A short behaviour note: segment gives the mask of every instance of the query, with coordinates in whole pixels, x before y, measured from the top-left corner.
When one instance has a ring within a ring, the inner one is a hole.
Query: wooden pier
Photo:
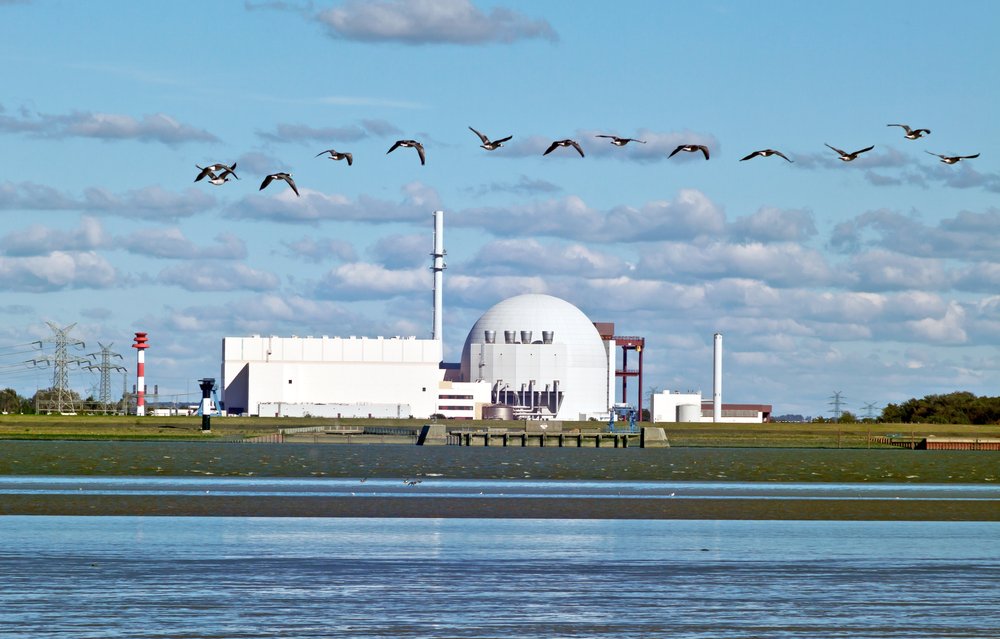
[[[585,448],[620,448],[639,447],[643,448],[670,447],[663,428],[644,427],[636,432],[583,431],[579,430],[565,431],[555,427],[552,432],[542,428],[511,429],[497,428],[448,430],[439,424],[424,425],[417,445],[441,445],[494,447]]]
[[[487,430],[471,430],[453,431],[448,434],[448,444],[464,446],[530,447],[627,448],[638,443],[640,433],[574,432],[550,433],[485,429]]]

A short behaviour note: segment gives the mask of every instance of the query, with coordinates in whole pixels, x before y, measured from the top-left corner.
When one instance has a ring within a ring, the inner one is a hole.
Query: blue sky
[[[52,383],[52,369],[23,367],[19,346],[51,337],[46,321],[73,328],[88,354],[111,342],[134,378],[133,332],[148,331],[147,382],[166,394],[197,393],[197,378],[219,375],[221,337],[233,335],[430,335],[431,211],[446,210],[445,359],[457,362],[465,335],[482,312],[509,295],[539,291],[568,299],[597,321],[614,321],[620,334],[646,336],[646,388],[711,391],[712,334],[725,334],[725,401],[771,403],[779,413],[829,414],[831,394],[842,391],[848,411],[956,389],[996,395],[1000,330],[1000,180],[996,27],[1000,9],[995,3],[867,2],[530,2],[469,0],[340,2],[146,3],[0,2],[4,81],[0,96],[0,382],[27,395]],[[194,180],[197,164],[237,161],[240,179],[218,187]],[[290,171],[303,197],[297,198],[280,182],[258,191],[265,174]],[[469,127],[512,140],[494,153],[483,150]],[[402,137],[425,143],[426,167],[411,149],[385,150]],[[578,139],[587,157],[568,149],[540,155],[552,140]],[[706,144],[712,157],[667,155],[683,143]],[[89,394],[98,376],[82,370],[71,373],[73,388]],[[876,145],[856,161],[843,164],[824,143],[850,151]],[[354,166],[314,156],[328,147],[354,153]],[[648,144],[613,147],[597,133],[643,138]],[[931,129],[932,134],[911,142],[891,122]],[[762,148],[777,148],[794,160],[740,157]],[[948,166],[926,152],[981,157]]]

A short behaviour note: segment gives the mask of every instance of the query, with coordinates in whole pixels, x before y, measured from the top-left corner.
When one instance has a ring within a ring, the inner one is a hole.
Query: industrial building
[[[433,263],[433,327],[430,339],[409,336],[380,337],[338,336],[274,336],[224,337],[222,345],[222,399],[228,414],[279,416],[428,418],[434,416],[463,419],[504,418],[543,420],[607,420],[615,407],[616,379],[621,379],[622,397],[627,396],[627,379],[638,377],[639,415],[642,411],[642,356],[645,338],[614,336],[614,323],[595,323],[570,302],[548,295],[526,294],[505,299],[486,311],[472,327],[464,341],[460,364],[443,363],[443,277],[444,265],[443,212],[434,212]],[[688,410],[690,401],[667,408],[670,398],[658,399],[655,395],[653,416],[656,421],[675,421],[681,408]],[[628,366],[629,350],[638,354],[638,369]],[[617,366],[617,348],[621,348],[621,367]]]

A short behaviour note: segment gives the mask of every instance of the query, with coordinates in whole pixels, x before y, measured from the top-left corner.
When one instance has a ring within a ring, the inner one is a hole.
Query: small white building
[[[685,392],[673,391],[666,391],[651,395],[651,421],[656,422],[713,423],[713,402],[703,401],[701,393],[692,391]],[[770,405],[756,404],[728,404],[722,403],[720,423],[739,423],[756,424],[769,422],[772,408]]]
[[[664,391],[664,392],[652,394],[651,399],[650,415],[653,422],[702,422],[702,397],[700,392],[694,392]],[[708,420],[711,421],[711,413]]]

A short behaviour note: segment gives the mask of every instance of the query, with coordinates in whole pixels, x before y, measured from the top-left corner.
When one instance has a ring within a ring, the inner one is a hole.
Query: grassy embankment
[[[201,417],[68,416],[0,415],[0,439],[43,439],[172,440],[250,437],[274,433],[283,428],[322,426],[330,428],[359,428],[367,425],[419,427],[424,420],[380,420],[358,419],[215,417],[211,420],[211,434],[202,434]],[[943,425],[939,424],[866,424],[780,423],[751,425],[700,423],[657,424],[665,429],[672,446],[847,448],[881,447],[870,439],[879,436],[912,437],[918,440],[931,435],[938,437],[1000,437],[1000,426]],[[523,428],[523,422],[448,422],[449,429],[490,428]],[[607,425],[597,422],[563,422],[563,429],[604,430]]]

